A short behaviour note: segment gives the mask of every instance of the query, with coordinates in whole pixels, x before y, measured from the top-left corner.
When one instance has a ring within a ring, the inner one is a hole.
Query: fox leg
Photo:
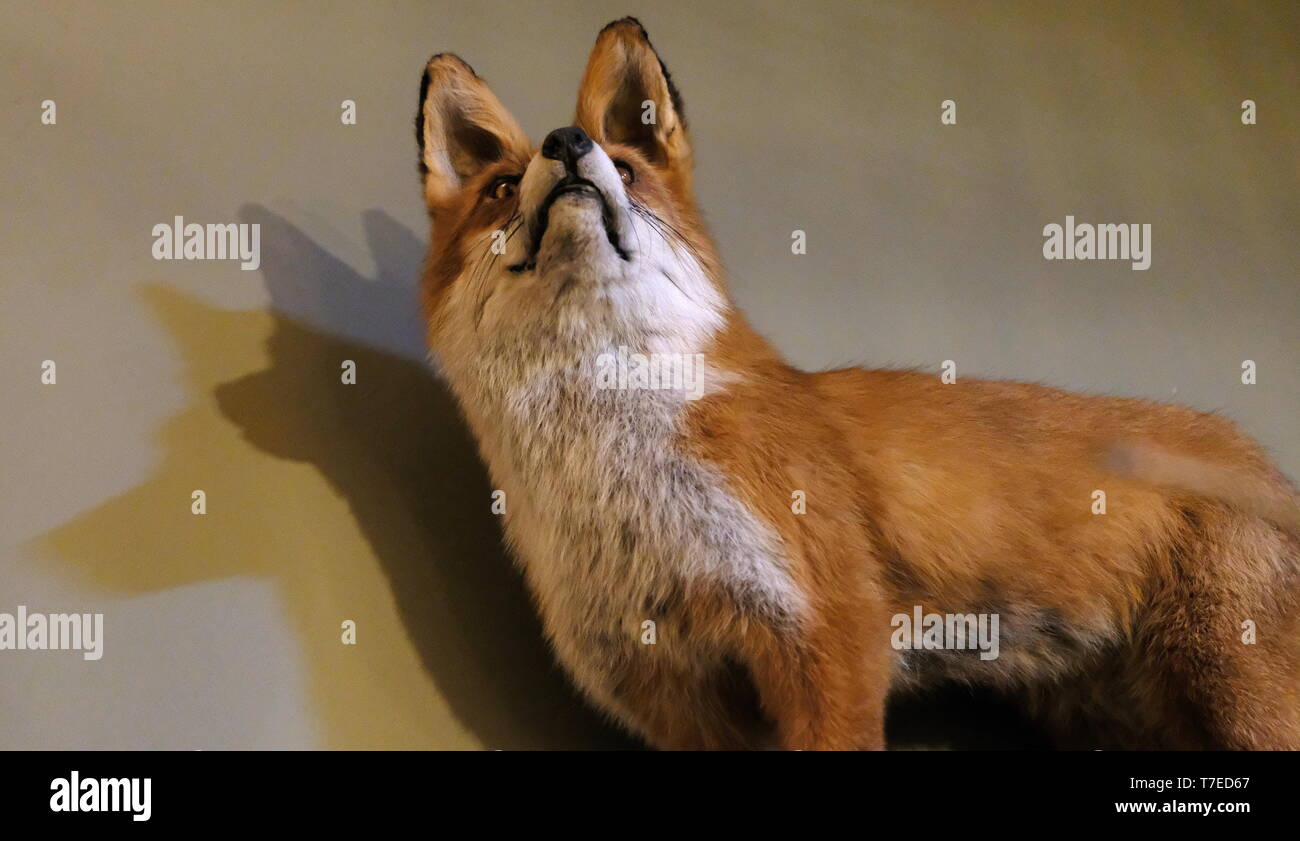
[[[722,661],[705,668],[687,668],[680,664],[658,664],[631,672],[618,691],[619,706],[625,711],[623,717],[652,747],[663,750],[743,750],[764,747],[770,742],[769,727],[759,711],[752,684],[742,668],[732,661]]]
[[[1187,523],[1175,547],[1157,562],[1156,578],[1127,641],[1095,654],[1074,673],[1029,690],[1029,712],[1051,732],[1058,747],[1070,749],[1255,749],[1300,747],[1300,609],[1296,596],[1300,548],[1264,522],[1208,505],[1186,513]]]
[[[809,633],[789,634],[766,632],[751,640],[747,663],[763,712],[773,723],[776,746],[793,750],[885,749],[884,725],[886,701],[894,655],[885,634],[873,651],[867,623],[859,621],[840,626],[832,621]]]
[[[888,644],[887,621],[876,622],[880,646],[872,653],[870,623],[862,618],[881,611],[850,610],[847,604],[837,613],[810,616],[807,623],[790,627],[769,625],[755,615],[741,616],[728,605],[701,600],[693,613],[693,627],[718,630],[700,637],[704,649],[731,652],[701,668],[700,660],[645,662],[623,677],[615,694],[626,718],[654,747],[665,749],[883,749],[885,704],[895,654]]]
[[[1168,585],[1154,595],[1139,643],[1150,651],[1156,673],[1150,679],[1163,682],[1175,706],[1183,711],[1179,746],[1218,749],[1300,749],[1300,585],[1300,546],[1262,521],[1209,506],[1188,516],[1191,535],[1172,559]]]

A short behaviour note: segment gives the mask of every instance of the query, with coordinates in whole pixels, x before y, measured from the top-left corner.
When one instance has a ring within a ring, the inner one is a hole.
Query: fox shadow
[[[38,540],[44,550],[101,589],[133,596],[243,575],[274,581],[299,641],[313,703],[329,747],[440,747],[478,743],[490,748],[617,748],[637,745],[585,706],[553,663],[522,581],[503,550],[499,518],[491,513],[490,484],[452,398],[423,359],[414,283],[423,249],[415,235],[380,211],[366,213],[363,222],[378,276],[365,278],[274,212],[251,204],[241,209],[240,221],[262,225],[262,273],[273,304],[269,310],[226,311],[167,286],[144,285],[139,292],[179,349],[189,404],[162,424],[158,434],[161,464],[145,482],[74,517]],[[189,497],[196,486],[208,495],[206,516],[192,516]],[[356,619],[357,645],[341,645],[340,619]],[[460,727],[456,735],[433,705],[442,704]],[[343,363],[355,364],[355,385],[342,382]],[[189,628],[160,628],[160,639],[189,633]],[[229,622],[241,621],[238,604],[229,606]]]
[[[280,314],[267,342],[268,368],[217,386],[213,392],[221,414],[240,429],[245,440],[271,456],[311,464],[343,498],[382,567],[406,633],[458,719],[488,747],[535,746],[626,747],[634,744],[584,707],[552,662],[523,583],[504,551],[499,517],[491,513],[491,485],[453,399],[425,361],[415,284],[425,248],[412,232],[380,210],[363,214],[367,242],[378,272],[372,281],[320,247],[286,219],[262,206],[250,205],[241,209],[241,222],[261,224],[264,242],[262,270],[275,314],[314,304],[315,318],[343,328],[351,338],[345,340]],[[342,384],[343,362],[355,364],[355,383]],[[380,349],[385,343],[405,353]]]
[[[414,285],[424,248],[413,233],[380,210],[362,215],[376,276],[365,277],[277,213],[256,204],[241,208],[240,221],[262,226],[262,275],[272,303],[269,311],[225,311],[169,287],[143,286],[141,293],[180,350],[193,403],[166,421],[160,431],[162,464],[145,483],[99,505],[44,537],[56,555],[110,590],[144,594],[242,574],[275,579],[301,641],[312,691],[331,747],[440,747],[444,738],[428,706],[435,697],[409,673],[421,670],[463,729],[488,748],[632,748],[641,746],[586,707],[554,664],[521,578],[504,551],[499,518],[490,512],[491,485],[453,398],[423,359],[423,339]],[[891,744],[960,747],[1014,746],[998,711],[962,697],[895,704],[889,718]],[[339,645],[340,616],[358,616],[359,646]],[[207,516],[191,516],[188,494],[200,482],[212,502]],[[372,558],[348,543],[359,532]],[[344,365],[355,368],[355,383],[343,383]],[[312,470],[325,482],[310,481],[295,469]],[[364,649],[365,658],[347,655],[346,648]]]

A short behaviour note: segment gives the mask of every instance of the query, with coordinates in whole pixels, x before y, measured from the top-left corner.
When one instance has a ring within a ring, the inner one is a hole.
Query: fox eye
[[[506,175],[497,177],[490,182],[485,193],[490,199],[499,200],[513,196],[517,191],[517,186],[520,180],[521,176],[517,175]]]
[[[636,179],[635,170],[627,163],[620,159],[613,160],[613,162],[620,175],[622,182],[628,185],[635,183]]]

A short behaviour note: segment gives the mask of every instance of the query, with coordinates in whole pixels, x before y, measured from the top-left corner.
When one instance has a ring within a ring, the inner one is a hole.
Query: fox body
[[[1253,442],[1220,417],[1144,401],[1079,396],[1039,386],[857,368],[809,374],[789,366],[733,305],[691,192],[692,161],[681,98],[639,22],[625,18],[601,30],[581,84],[576,119],[534,146],[471,67],[451,54],[436,55],[425,69],[416,124],[432,236],[421,285],[430,346],[462,407],[495,483],[506,495],[505,529],[560,660],[591,701],[658,748],[882,748],[887,697],[953,679],[1016,693],[1065,746],[1300,748],[1300,556],[1293,489]],[[928,614],[996,614],[1001,642],[996,659],[965,648],[899,648],[892,619],[919,608]],[[703,361],[696,387],[608,387],[608,360],[625,353]],[[1094,513],[1096,490],[1105,492],[1105,515]]]

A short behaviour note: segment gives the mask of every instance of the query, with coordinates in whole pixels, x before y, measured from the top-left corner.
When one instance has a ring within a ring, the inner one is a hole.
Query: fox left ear
[[[529,143],[520,127],[483,81],[465,61],[450,53],[434,55],[426,67],[421,85],[419,110],[416,116],[416,133],[420,154],[419,165],[425,186],[426,200],[432,212],[450,201],[466,182],[491,165],[509,155],[528,157]]]
[[[610,141],[634,146],[656,164],[689,173],[691,156],[681,98],[667,70],[652,46],[644,29],[635,18],[628,17],[610,23],[600,33],[589,59],[580,88],[575,123],[597,142]]]

